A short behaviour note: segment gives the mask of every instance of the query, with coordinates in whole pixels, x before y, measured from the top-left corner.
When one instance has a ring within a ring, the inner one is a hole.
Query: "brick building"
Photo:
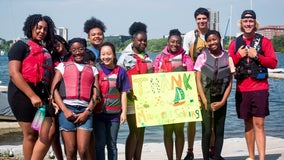
[[[257,32],[270,39],[273,39],[274,36],[277,36],[284,35],[284,25],[272,25],[268,26],[264,26],[259,28]]]

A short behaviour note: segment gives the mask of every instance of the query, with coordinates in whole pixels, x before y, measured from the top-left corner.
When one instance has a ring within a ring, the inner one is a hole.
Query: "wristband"
[[[86,110],[87,111],[88,111],[91,115],[92,111],[91,109],[87,107]]]
[[[256,57],[255,55],[254,60],[258,60],[258,54],[256,54]]]

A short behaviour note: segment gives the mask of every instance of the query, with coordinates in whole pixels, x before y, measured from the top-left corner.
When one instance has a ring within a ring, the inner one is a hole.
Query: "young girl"
[[[61,62],[73,61],[73,59],[70,52],[68,50],[68,45],[65,39],[62,37],[58,35],[55,35],[55,41],[53,45],[52,54],[52,59],[55,67]]]
[[[163,50],[156,58],[154,64],[154,71],[157,72],[168,72],[189,71],[193,71],[193,62],[190,57],[191,56],[186,55],[184,50],[181,45],[182,39],[180,31],[177,29],[170,30],[170,31],[168,40],[167,45]],[[167,156],[169,160],[173,160],[173,134],[174,132],[176,138],[175,142],[176,152],[176,160],[180,160],[182,155],[184,144],[184,123],[179,123],[177,124],[171,124],[163,125],[164,133],[164,143],[167,154]]]
[[[95,67],[84,63],[83,59],[84,57],[86,46],[86,40],[81,38],[74,38],[69,41],[69,48],[75,62],[70,62],[60,63],[56,68],[56,72],[52,84],[51,93],[55,93],[52,96],[59,107],[61,111],[59,114],[59,124],[64,143],[66,156],[67,160],[77,158],[77,150],[81,159],[90,159],[90,155],[88,151],[88,147],[90,144],[90,139],[93,128],[93,112],[96,95],[96,87],[98,87],[97,78],[98,71]]]
[[[10,80],[8,90],[8,101],[23,133],[23,149],[24,159],[33,160],[39,160],[44,158],[50,146],[54,132],[54,111],[48,102],[48,92],[53,71],[51,56],[45,48],[53,44],[54,38],[54,33],[55,25],[50,17],[37,14],[28,16],[24,24],[23,30],[28,39],[26,43],[22,41],[18,41],[13,45],[8,54],[9,62],[9,72]],[[33,130],[31,127],[32,122],[37,110],[37,107],[43,107],[41,106],[46,105],[48,111],[40,131]],[[48,45],[46,47],[42,44]]]
[[[222,160],[221,153],[223,144],[224,134],[224,128],[226,115],[227,103],[227,99],[231,91],[232,85],[232,75],[234,72],[234,65],[232,60],[228,53],[222,50],[221,41],[221,37],[219,32],[214,30],[210,30],[205,35],[205,39],[208,44],[208,49],[204,49],[198,57],[194,67],[196,71],[196,80],[198,92],[200,97],[202,101],[202,144],[203,160],[209,160],[209,153],[210,139],[212,132],[212,111],[213,113],[214,119],[215,144],[215,148],[214,159],[218,160]]]
[[[147,42],[147,26],[143,23],[139,22],[135,22],[129,27],[129,32],[132,37],[132,44],[126,48],[120,57],[118,61],[118,65],[119,65],[126,69],[131,83],[132,83],[131,75],[140,74],[153,73],[153,64],[151,59],[146,52]],[[126,160],[131,160],[133,159],[140,160],[142,152],[144,137],[145,127],[137,127],[136,122],[134,103],[135,96],[134,96],[132,91],[128,92],[127,115],[127,119],[129,130],[129,134],[126,141],[126,146],[125,150]]]
[[[94,123],[95,147],[96,159],[101,160],[105,160],[105,147],[107,144],[108,156],[109,160],[118,160],[117,147],[117,138],[120,125],[126,121],[127,103],[127,99],[126,92],[130,90],[131,88],[130,84],[126,70],[116,64],[117,60],[116,57],[115,48],[113,44],[108,42],[102,44],[100,51],[100,58],[101,62],[96,65],[99,71],[99,85],[101,92],[101,100],[97,105],[95,109]]]

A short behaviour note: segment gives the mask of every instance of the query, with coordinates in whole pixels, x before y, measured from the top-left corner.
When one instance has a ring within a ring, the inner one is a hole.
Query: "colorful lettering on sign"
[[[137,124],[138,127],[143,127],[148,126],[168,124],[185,122],[196,121],[202,121],[201,113],[199,107],[199,103],[197,94],[197,90],[195,80],[195,76],[194,72],[172,72],[168,73],[159,73],[147,74],[133,75],[132,78],[134,95],[138,98],[135,101],[135,108]]]

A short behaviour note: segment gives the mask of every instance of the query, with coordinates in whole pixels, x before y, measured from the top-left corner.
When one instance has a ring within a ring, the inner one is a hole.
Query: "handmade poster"
[[[133,88],[133,92],[137,99],[135,101],[135,107],[137,126],[140,127],[151,126],[176,123],[198,121],[202,121],[202,118],[200,108],[200,104],[198,100],[197,88],[196,85],[194,72],[171,72],[167,73],[159,73],[132,75]]]

